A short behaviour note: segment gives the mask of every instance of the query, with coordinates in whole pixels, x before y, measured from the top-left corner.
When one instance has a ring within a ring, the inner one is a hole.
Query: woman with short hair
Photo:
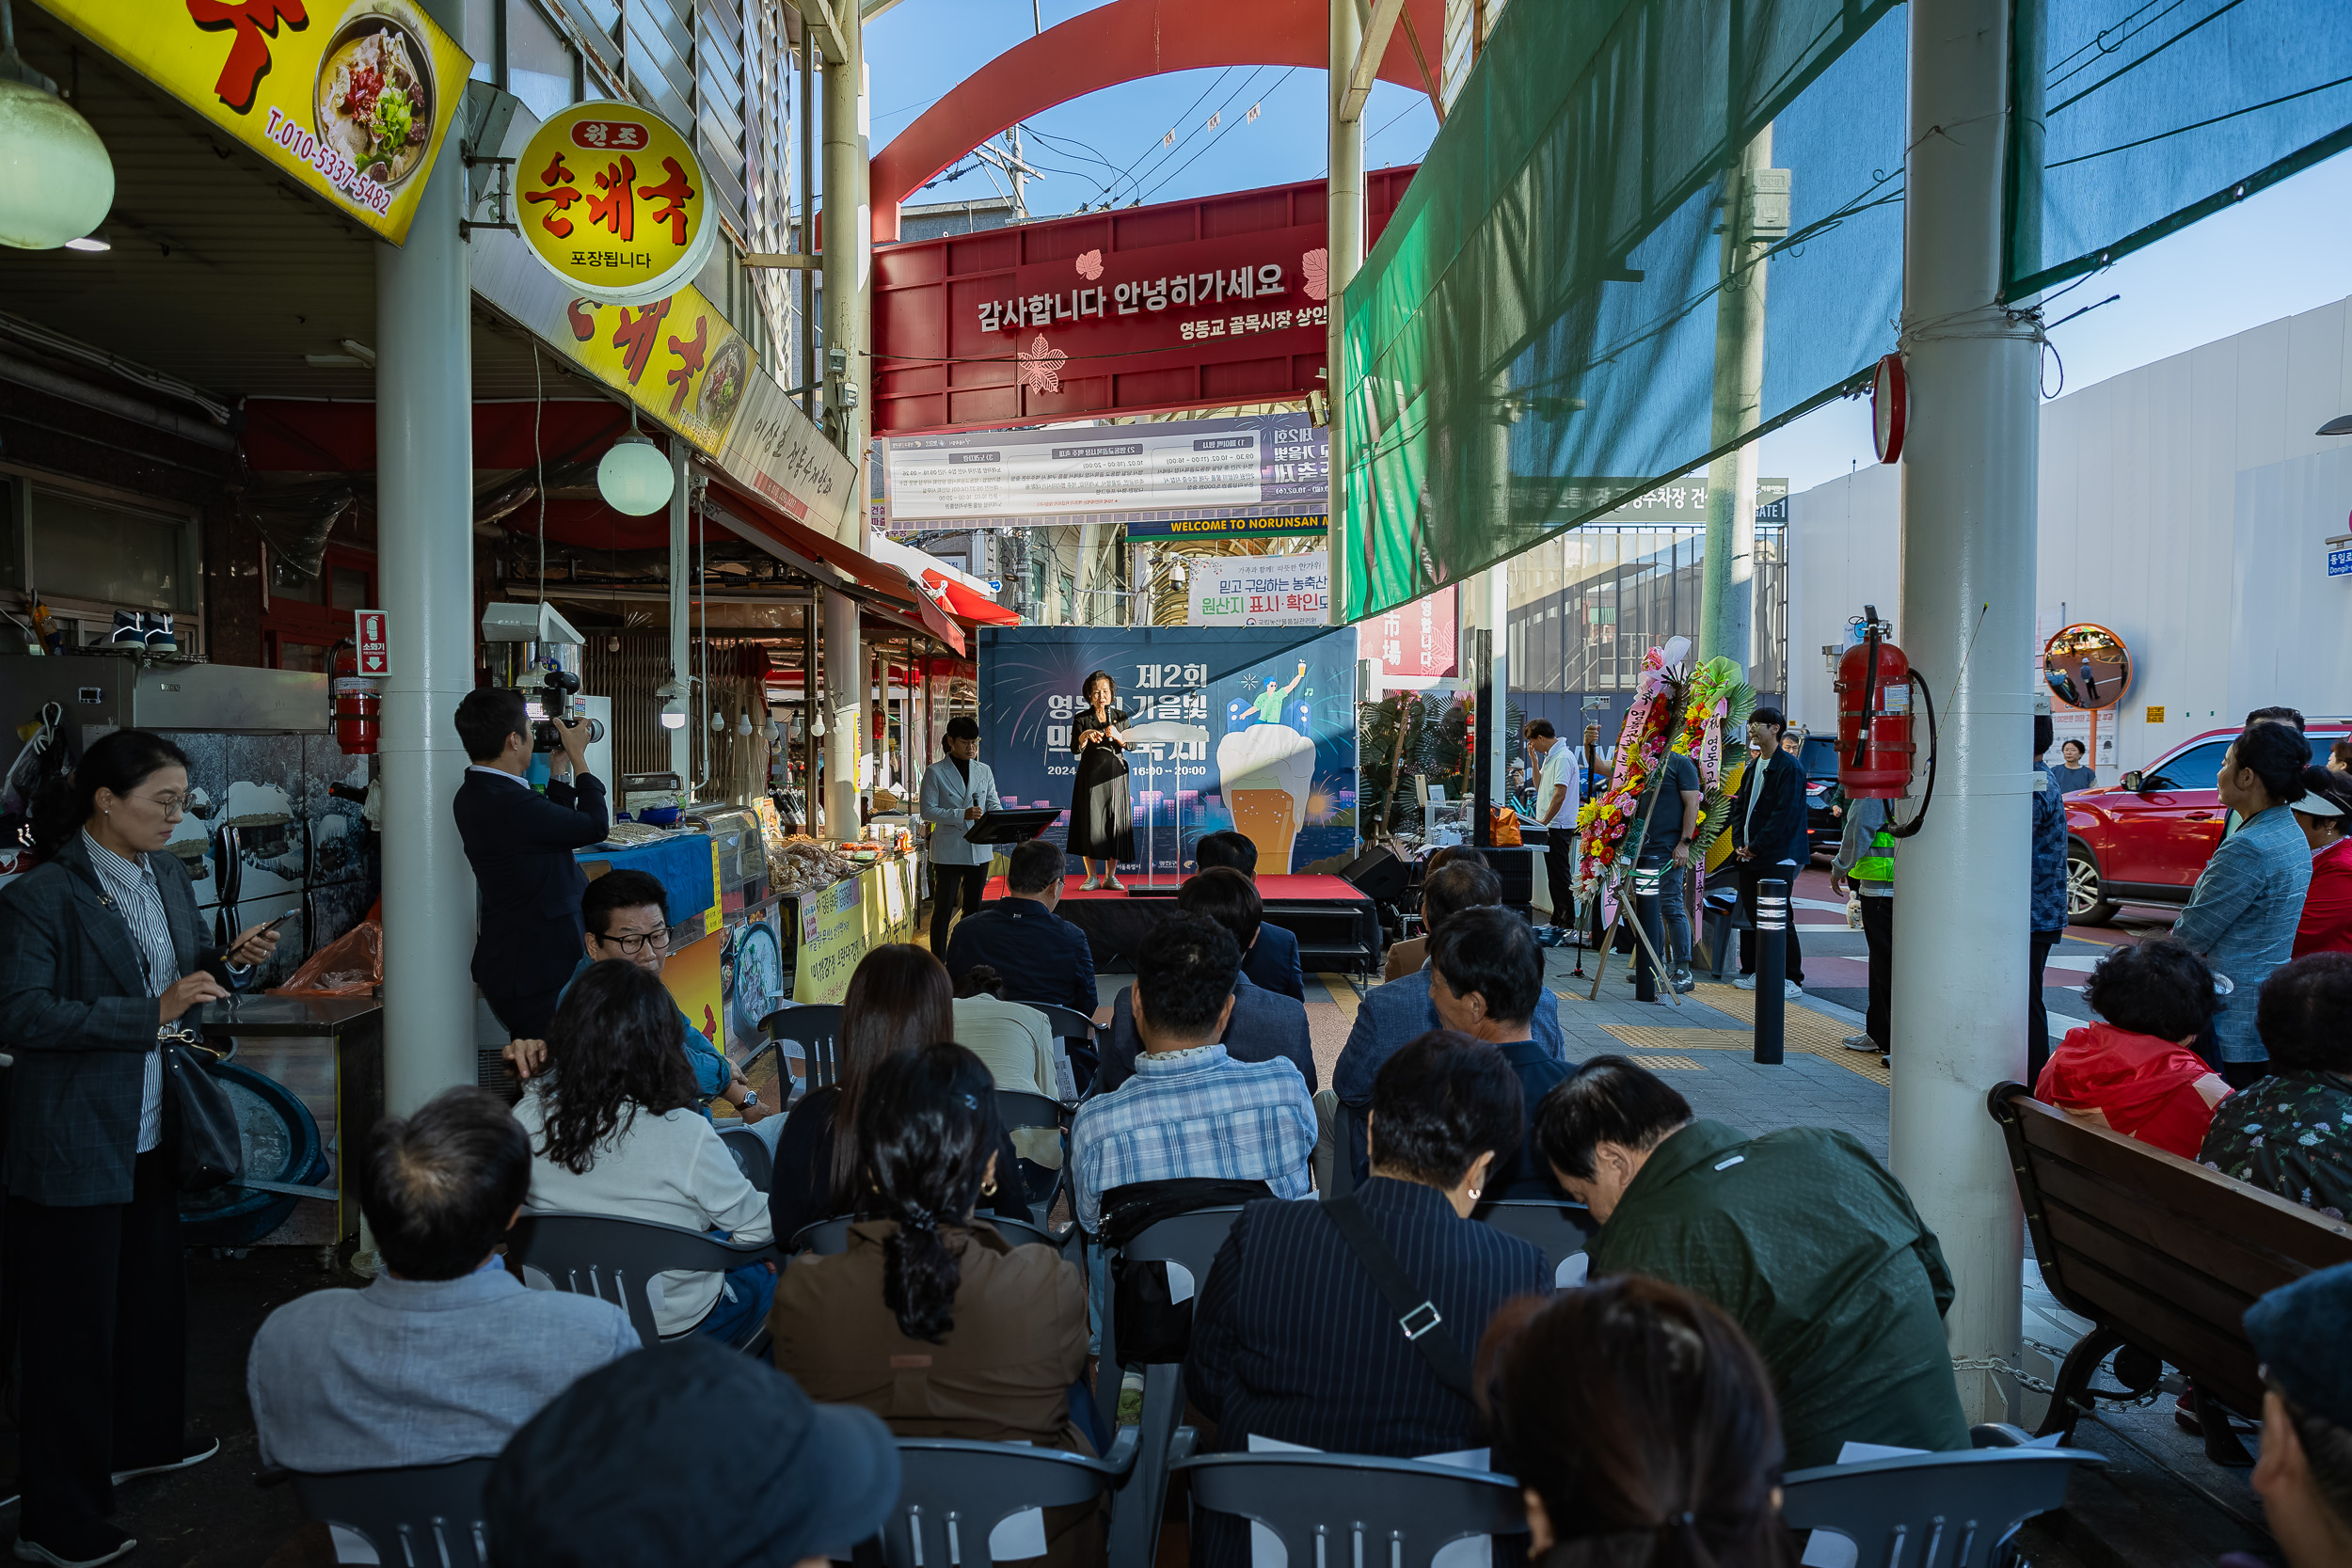
[[[2196,1159],[2217,1106],[2232,1090],[2193,1049],[2216,1009],[2214,974],[2201,958],[2177,942],[2158,939],[2109,949],[2089,978],[2084,995],[2099,1020],[2069,1031],[2040,1074],[2035,1097],[2075,1117],[2188,1159]]]
[[[2199,1158],[2212,1169],[2340,1220],[2352,1216],[2352,953],[2324,952],[2295,959],[2275,972],[2261,990],[2256,1016],[2273,1072],[2217,1107]]]
[[[1529,1555],[1551,1568],[1626,1568],[1638,1564],[1707,1565],[1710,1568],[1785,1568],[1796,1556],[1780,1514],[1784,1442],[1769,1374],[1736,1323],[1716,1307],[1673,1285],[1640,1275],[1621,1275],[1546,1300],[1515,1301],[1497,1315],[1481,1354],[1495,1469],[1514,1476],[1523,1489],[1531,1537]]]
[[[537,1212],[645,1221],[723,1234],[739,1243],[763,1243],[772,1236],[764,1198],[743,1174],[699,1104],[699,1092],[680,1042],[684,1023],[670,994],[652,972],[624,958],[593,963],[573,980],[548,1026],[547,1068],[533,1079],[515,1113],[532,1142],[533,1155],[529,1207]],[[662,1338],[701,1333],[739,1344],[765,1314],[774,1288],[774,1265],[759,1260],[727,1271],[663,1271],[653,1317]]]

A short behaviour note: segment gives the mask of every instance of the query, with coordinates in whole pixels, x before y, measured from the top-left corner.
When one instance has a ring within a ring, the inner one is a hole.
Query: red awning
[[[249,467],[256,471],[366,471],[376,467],[376,413],[373,402],[317,402],[283,399],[251,399],[245,404],[244,449]],[[556,457],[626,431],[630,421],[627,408],[604,399],[476,403],[472,407],[474,466],[479,468],[527,468],[542,456]]]
[[[924,582],[938,592],[954,613],[976,624],[1018,625],[1021,618],[1017,613],[991,599],[975,592],[948,574],[927,569],[922,575]]]

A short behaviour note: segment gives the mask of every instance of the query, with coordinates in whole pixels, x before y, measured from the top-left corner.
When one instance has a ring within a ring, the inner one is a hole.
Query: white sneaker
[[[1846,1049],[1859,1053],[1883,1053],[1883,1049],[1876,1041],[1866,1035],[1845,1037],[1841,1042]]]
[[[1804,995],[1804,989],[1797,981],[1784,981],[1784,998],[1796,998]]]
[[[19,1535],[14,1546],[14,1556],[23,1560],[49,1564],[56,1568],[98,1568],[98,1565],[115,1561],[126,1556],[137,1546],[137,1540],[126,1535],[119,1545],[95,1557],[76,1559],[66,1558]]]
[[[1104,890],[1113,891],[1125,891],[1124,885],[1118,879],[1114,873],[1104,879],[1103,886]]]
[[[1734,989],[1752,991],[1756,989],[1757,979],[1754,974],[1743,974],[1732,982]]]
[[[119,1485],[131,1479],[169,1472],[195,1466],[214,1457],[219,1452],[219,1441],[215,1438],[208,1443],[200,1451],[193,1452],[179,1460],[163,1464],[112,1472],[112,1484]]]
[[[1101,879],[1089,875],[1084,881],[1080,891],[1096,891],[1102,886]]]

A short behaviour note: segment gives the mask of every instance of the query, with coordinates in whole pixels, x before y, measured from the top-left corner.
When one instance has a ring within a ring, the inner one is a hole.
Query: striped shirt
[[[92,867],[141,952],[151,994],[159,996],[179,978],[178,959],[154,871],[144,856],[135,863],[108,849],[85,829],[82,833]],[[136,1153],[150,1152],[160,1145],[163,1077],[161,1052],[151,1049],[145,1053]]]
[[[1317,1119],[1303,1077],[1287,1057],[1248,1063],[1232,1059],[1221,1043],[1201,1048],[1136,1057],[1134,1076],[1111,1093],[1089,1100],[1079,1107],[1071,1133],[1080,1224],[1089,1233],[1098,1229],[1103,1194],[1133,1183],[1183,1179],[1264,1180],[1276,1197],[1303,1197],[1311,1189],[1309,1163],[1317,1136]]]

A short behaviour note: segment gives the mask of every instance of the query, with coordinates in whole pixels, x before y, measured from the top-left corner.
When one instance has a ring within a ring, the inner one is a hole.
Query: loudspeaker
[[[1402,901],[1409,882],[1410,866],[1386,847],[1375,846],[1368,848],[1341,873],[1343,879],[1375,900],[1394,904]]]

